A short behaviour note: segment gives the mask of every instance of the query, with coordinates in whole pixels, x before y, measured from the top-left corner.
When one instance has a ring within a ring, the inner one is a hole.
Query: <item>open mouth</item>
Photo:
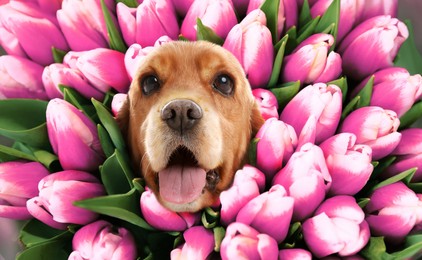
[[[198,198],[203,192],[205,188],[213,190],[219,180],[219,176],[216,170],[205,171],[205,169],[201,168],[194,154],[185,146],[179,146],[172,154],[165,169],[161,170],[158,174],[158,180],[160,196],[165,200],[172,203],[180,204],[184,204],[192,202]]]

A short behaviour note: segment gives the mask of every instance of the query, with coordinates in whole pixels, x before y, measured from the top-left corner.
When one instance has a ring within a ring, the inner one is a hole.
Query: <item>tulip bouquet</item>
[[[0,145],[0,217],[18,220],[22,225],[20,236],[21,251],[16,259],[199,259],[212,258],[233,259],[299,259],[352,257],[356,259],[408,259],[420,256],[422,248],[422,129],[413,124],[422,116],[422,59],[414,44],[411,24],[396,19],[398,0],[60,0],[2,0],[0,4],[0,44],[6,54],[0,57],[0,134],[10,140],[10,145]],[[195,213],[174,213],[163,207],[144,183],[139,173],[133,171],[126,146],[115,119],[139,64],[154,48],[173,40],[206,40],[222,46],[233,53],[244,68],[263,116],[266,121],[249,145],[249,163],[236,172],[232,186],[220,194],[220,205]]]

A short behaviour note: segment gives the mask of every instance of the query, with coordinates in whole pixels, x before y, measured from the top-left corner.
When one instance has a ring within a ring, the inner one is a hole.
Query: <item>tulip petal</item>
[[[39,197],[35,197],[27,201],[27,209],[28,211],[31,215],[47,225],[60,230],[64,230],[68,227],[66,223],[62,223],[56,222],[53,218],[53,217],[45,208],[45,207]]]

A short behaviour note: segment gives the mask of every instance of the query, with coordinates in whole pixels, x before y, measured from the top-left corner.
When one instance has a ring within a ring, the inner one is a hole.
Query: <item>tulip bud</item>
[[[411,108],[414,103],[422,96],[422,78],[420,74],[418,74],[411,76],[406,69],[397,67],[392,67],[377,71],[373,74],[374,78],[373,90],[370,103],[371,106],[377,106],[394,111],[400,117]],[[354,93],[356,93],[365,86],[369,79],[368,77],[360,84],[355,89]]]
[[[47,129],[50,142],[54,151],[57,155],[62,166],[65,170],[71,169],[91,171],[97,169],[100,164],[104,161],[104,156],[98,135],[96,125],[84,114],[69,103],[60,99],[53,99],[48,103],[46,113]]]
[[[197,39],[197,18],[201,19],[202,23],[206,26],[210,28],[220,37],[224,39],[227,35],[232,27],[237,24],[237,20],[235,12],[232,1],[220,0],[194,0],[187,13],[183,21],[181,28],[181,35],[192,41]]]
[[[393,164],[388,167],[384,172],[383,170],[382,176],[386,178],[391,177],[412,168],[417,168],[412,179],[412,182],[422,182],[422,142],[421,144],[422,136],[422,129],[418,128],[409,128],[411,129],[406,129],[401,132],[402,137],[397,147],[391,154],[396,155],[396,159]]]
[[[66,54],[64,58],[64,64],[73,69],[78,69],[88,80],[90,84],[102,92],[107,92],[111,87],[121,93],[126,93],[128,90],[130,85],[130,81],[127,75],[124,60],[125,56],[123,53],[109,49],[100,48],[82,52],[74,52],[72,51]]]
[[[140,204],[142,214],[146,221],[152,226],[158,229],[168,231],[182,231],[187,229],[193,226],[199,219],[199,215],[192,213],[177,213],[163,207],[154,194],[150,189],[146,189],[141,195]]]
[[[61,32],[58,27],[56,19],[54,15],[44,12],[32,3],[13,1],[0,6],[0,31],[2,35],[0,38],[0,44],[8,54],[20,56],[26,58],[28,57],[35,62],[41,65],[46,65],[53,62],[53,55],[51,49],[53,47],[63,50],[67,50],[68,46]]]
[[[309,248],[316,257],[321,258],[332,254],[337,253],[341,256],[350,256],[355,254],[361,250],[369,241],[370,235],[368,223],[365,220],[365,214],[356,202],[354,198],[350,196],[336,196],[324,201],[315,212],[315,216],[307,220],[303,224],[303,234],[305,241]]]
[[[290,249],[283,249],[279,251],[279,255],[278,259],[301,260],[312,260],[312,254],[308,251],[303,249],[297,248],[292,248]]]
[[[398,4],[398,0],[360,0],[361,1],[360,5],[362,6],[360,12],[357,22],[360,23],[368,19],[376,16],[385,15],[389,15],[392,17],[397,17]]]
[[[242,66],[246,74],[252,88],[260,88],[265,87],[271,77],[274,55],[274,49],[272,43],[272,38],[271,33],[266,26],[266,15],[259,9],[257,9],[248,14],[242,21],[231,29],[224,43],[223,47],[230,51],[238,60]]]
[[[415,225],[422,223],[422,202],[417,195],[402,182],[398,182],[384,186],[375,190],[370,197],[370,200],[365,209],[369,215],[366,219],[371,229],[372,236],[384,236],[387,241],[396,244],[401,243]]]
[[[301,149],[293,154],[287,163],[285,167],[276,174],[273,180],[273,185],[278,184],[282,185],[287,192],[288,196],[293,197],[294,199],[293,221],[300,221],[310,216],[323,200],[329,187],[331,180],[325,161],[323,153],[319,147],[307,142]]]
[[[40,163],[36,162],[12,161],[10,162],[6,162],[0,163],[0,217],[5,218],[20,219],[18,220],[29,219],[32,217],[26,207],[26,201],[38,195],[38,182],[49,174],[48,170],[43,167]]]
[[[319,33],[311,36],[298,45],[293,51],[293,53],[285,57],[283,64],[282,75],[283,80],[287,82],[298,81],[298,80],[303,84],[322,82],[328,82],[337,78],[342,73],[341,65],[342,61],[340,55],[334,52],[329,50],[334,43],[334,39],[332,35]]]
[[[392,66],[394,60],[401,45],[407,38],[409,34],[408,30],[405,24],[397,19],[389,16],[377,16],[365,21],[351,31],[344,39],[341,43],[338,49],[343,61],[343,72],[348,76],[356,80],[360,80],[372,74],[378,70]]]
[[[278,249],[277,242],[271,237],[266,234],[261,234],[253,228],[242,223],[234,222],[227,227],[226,233],[221,245],[220,253],[223,260],[228,259],[257,259],[276,260],[278,256]]]
[[[270,118],[278,118],[278,103],[276,98],[272,92],[268,90],[259,88],[258,89],[254,89],[253,88],[252,93],[258,105],[258,107],[264,120],[266,120]]]
[[[155,48],[151,46],[143,48],[138,44],[136,43],[131,45],[128,49],[125,54],[124,61],[126,70],[130,80],[133,80],[139,67],[144,59],[149,53],[155,49]]]
[[[127,98],[127,94],[119,93],[118,93],[114,95],[111,105],[112,112],[115,117],[117,117],[118,113],[125,102],[126,102]]]
[[[136,245],[132,234],[126,229],[122,227],[116,227],[104,220],[98,220],[79,229],[75,234],[72,241],[73,252],[69,256],[68,260],[97,259],[108,259],[113,260],[128,259],[126,260],[136,259],[137,253]]]
[[[370,147],[366,145],[356,145],[356,137],[354,134],[346,133],[341,133],[327,139],[327,140],[320,144],[320,147],[324,153],[326,160],[327,167],[331,175],[332,181],[329,193],[333,195],[354,195],[362,189],[368,181],[373,169],[373,165],[371,164],[372,156],[372,151]]]
[[[248,202],[239,212],[236,219],[236,222],[240,222],[249,225],[257,230],[258,232],[268,234],[279,243],[280,243],[286,238],[289,228],[291,217],[292,219],[294,199],[287,196],[286,191],[281,185],[274,185],[270,190],[256,197]]]
[[[213,232],[208,229],[206,229],[202,226],[195,226],[186,230],[183,235],[185,242],[182,246],[171,251],[171,260],[197,259],[206,259],[213,251],[215,243]]]
[[[295,130],[297,135],[300,135],[306,123],[310,117],[315,116],[316,118],[316,130],[315,142],[318,144],[334,134],[339,123],[342,109],[342,93],[339,87],[332,85],[327,85],[323,83],[318,83],[306,87],[299,92],[287,105],[283,110],[280,116],[280,120],[292,126]]]
[[[371,106],[363,107],[356,110],[349,114],[344,120],[339,132],[346,133],[351,133],[356,135],[356,144],[365,144],[372,148],[372,159],[375,160],[381,159],[391,153],[399,143],[401,138],[401,134],[397,132],[400,122],[395,112],[390,110],[385,110],[379,107]]]
[[[76,90],[81,94],[87,98],[91,98],[92,97],[98,100],[102,100],[105,94],[96,89],[89,83],[87,79],[79,70],[70,68],[63,64],[58,63],[54,63],[44,68],[42,76],[42,80],[47,94],[50,99],[59,98],[63,98],[63,94],[60,89],[58,85],[62,85],[74,88]]]
[[[36,63],[24,58],[18,56],[4,55],[0,57],[0,99],[15,98],[26,98],[47,100],[48,98],[42,83],[42,79],[43,67]]]
[[[71,170],[67,170],[48,175],[41,180],[38,185],[39,195],[27,201],[27,209],[31,215],[44,223],[56,229],[66,229],[69,224],[74,224],[85,225],[95,220],[99,215],[88,210],[74,206],[74,202],[81,200],[92,198],[105,195],[105,191],[99,180],[89,173],[81,171]]]
[[[286,163],[293,153],[297,144],[297,137],[293,128],[287,124],[274,118],[269,118],[261,127],[256,136],[259,140],[257,144],[257,167],[265,173],[267,181],[271,181],[275,173],[282,168],[283,163]]]

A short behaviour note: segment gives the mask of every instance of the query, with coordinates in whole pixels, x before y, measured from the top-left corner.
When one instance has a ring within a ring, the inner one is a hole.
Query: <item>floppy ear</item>
[[[126,139],[128,135],[129,119],[129,112],[130,102],[128,97],[120,109],[117,115],[117,117],[116,119],[123,136]]]
[[[256,102],[254,102],[253,108],[252,108],[250,121],[251,125],[251,138],[255,137],[255,136],[265,121],[263,118]]]

